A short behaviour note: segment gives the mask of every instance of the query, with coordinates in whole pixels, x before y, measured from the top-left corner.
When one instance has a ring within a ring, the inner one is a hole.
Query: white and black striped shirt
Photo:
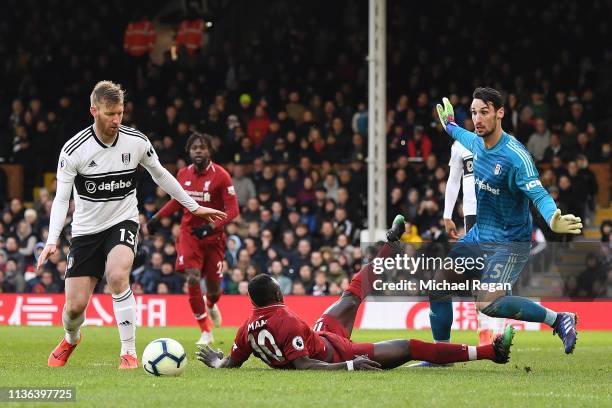
[[[72,224],[72,236],[90,235],[105,230],[122,221],[131,220],[138,222],[138,214],[136,192],[136,173],[138,165],[142,164],[152,176],[156,183],[191,211],[198,209],[198,204],[184,192],[176,180],[161,165],[151,144],[144,134],[132,128],[121,126],[114,142],[110,145],[105,145],[95,134],[95,125],[91,125],[77,134],[65,143],[60,154],[57,171],[58,187],[51,214],[48,244],[56,244],[65,219],[71,188],[74,194],[75,208]]]

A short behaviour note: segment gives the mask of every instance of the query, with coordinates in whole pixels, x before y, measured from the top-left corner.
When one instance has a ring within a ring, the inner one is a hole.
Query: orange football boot
[[[121,361],[120,366],[117,368],[122,369],[134,369],[138,368],[138,361],[136,357],[132,355],[128,354],[125,354],[120,357]]]
[[[79,339],[75,345],[71,344],[64,339],[60,343],[51,353],[48,358],[48,367],[57,367],[64,366],[68,360],[68,359],[76,347],[81,341],[84,335],[81,332]]]

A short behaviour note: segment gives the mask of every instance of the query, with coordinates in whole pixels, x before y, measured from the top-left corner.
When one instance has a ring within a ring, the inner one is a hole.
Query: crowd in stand
[[[250,33],[250,42],[206,46],[196,53],[180,52],[175,60],[168,52],[163,64],[130,64],[121,47],[127,17],[109,26],[100,22],[111,14],[112,6],[65,1],[45,11],[29,8],[29,2],[7,1],[0,9],[11,7],[12,20],[0,16],[0,33],[16,38],[15,44],[0,43],[0,75],[9,80],[0,93],[0,160],[25,166],[24,201],[12,199],[0,188],[0,202],[6,203],[0,222],[0,291],[62,293],[70,227],[62,235],[63,251],[53,256],[42,272],[32,267],[46,239],[53,189],[33,190],[42,185],[44,172],[54,172],[59,151],[64,142],[93,121],[88,112],[88,94],[99,79],[122,81],[128,90],[123,123],[143,131],[153,143],[162,163],[174,169],[188,165],[184,144],[193,129],[213,135],[213,160],[225,166],[232,176],[242,215],[226,227],[227,243],[223,286],[225,293],[245,293],[247,279],[262,272],[276,275],[285,294],[340,294],[364,260],[359,238],[366,225],[367,73],[367,32],[363,10],[349,2],[330,5],[324,18],[314,8],[276,4],[261,15],[261,28]],[[398,4],[390,6],[388,67],[390,88],[387,118],[388,144],[388,219],[401,212],[410,223],[405,241],[445,240],[441,220],[451,141],[438,124],[433,108],[442,95],[449,95],[459,124],[473,131],[469,110],[472,85],[486,83],[504,91],[506,101],[503,128],[527,146],[541,169],[541,180],[563,211],[592,218],[598,185],[588,163],[610,162],[609,105],[600,103],[611,83],[606,71],[612,67],[612,52],[596,54],[569,41],[552,54],[550,43],[531,61],[511,57],[523,47],[540,48],[540,40],[531,37],[529,28],[538,23],[553,39],[570,24],[581,43],[610,35],[602,1],[587,10],[572,2],[536,7],[535,12],[509,4],[507,13],[522,21],[513,31],[500,28],[487,41],[477,40],[482,55],[460,44],[473,42],[470,29],[483,35],[484,25],[457,26],[478,4],[474,1],[453,8],[447,31],[455,34],[430,37],[437,14],[425,4],[415,20],[409,20]],[[132,277],[134,293],[184,293],[184,277],[174,271],[178,218],[163,220],[163,229],[151,236],[144,223],[169,199],[141,170],[138,193],[141,216],[140,243]],[[597,266],[607,272],[609,258],[597,258]],[[602,240],[610,241],[610,224],[602,227]],[[549,232],[535,213],[536,223],[546,235]],[[462,216],[460,205],[455,215],[460,226]],[[495,12],[484,6],[484,14]],[[84,18],[95,11],[96,18]],[[96,291],[106,290],[102,282]]]

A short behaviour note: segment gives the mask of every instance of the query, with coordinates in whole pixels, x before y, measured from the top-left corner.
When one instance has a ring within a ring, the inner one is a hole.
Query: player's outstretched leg
[[[353,327],[357,311],[362,301],[373,289],[372,284],[377,277],[373,270],[373,265],[370,263],[361,268],[361,270],[353,276],[348,288],[343,293],[340,299],[332,305],[323,313],[323,317],[315,323],[315,330],[327,330],[323,326],[326,315],[334,318],[345,330],[346,337],[350,337]],[[387,232],[387,243],[382,246],[376,256],[380,258],[385,258],[391,255],[395,250],[394,245],[396,245],[405,231],[405,221],[403,215],[397,215],[395,218],[391,227]]]
[[[48,358],[48,366],[53,367],[64,366],[75,349],[78,344],[82,341],[82,336],[80,329],[85,320],[85,313],[89,300],[97,282],[97,279],[91,276],[80,276],[76,277],[68,277],[65,281],[65,290],[66,302],[63,309],[62,316],[62,320],[65,332],[65,336],[50,354]]]
[[[190,268],[186,270],[188,287],[189,301],[192,311],[200,329],[201,333],[200,337],[196,344],[205,345],[212,343],[214,340],[212,334],[212,327],[213,325],[206,309],[206,302],[200,286],[201,275],[199,270]]]
[[[451,363],[478,360],[490,360],[496,363],[503,364],[508,363],[514,332],[512,326],[508,325],[503,334],[497,336],[492,343],[480,346],[470,346],[462,344],[444,343],[430,343],[417,340],[396,340],[374,343],[374,354],[372,359],[380,364],[384,369],[391,369],[402,365],[411,360],[423,360],[441,366]]]
[[[477,305],[482,312],[489,316],[511,318],[523,321],[538,322],[545,323],[553,328],[553,333],[558,335],[564,344],[564,350],[566,354],[572,353],[575,347],[577,340],[577,314],[566,312],[555,312],[538,304],[527,298],[516,296],[502,296],[490,302],[477,302]]]

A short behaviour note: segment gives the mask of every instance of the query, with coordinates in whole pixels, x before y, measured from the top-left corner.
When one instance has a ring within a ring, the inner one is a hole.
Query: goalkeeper
[[[582,226],[580,218],[562,214],[540,182],[538,172],[530,155],[524,146],[500,128],[504,112],[501,93],[491,88],[477,88],[474,92],[470,111],[475,127],[475,134],[458,126],[454,121],[453,108],[448,99],[444,98],[444,107],[438,104],[437,109],[440,120],[447,133],[473,153],[473,163],[477,201],[477,223],[458,243],[451,251],[450,256],[485,256],[484,268],[476,272],[481,283],[493,284],[497,287],[514,285],[528,260],[531,239],[532,221],[529,206],[530,199],[555,233],[580,234]],[[565,353],[570,354],[574,349],[577,337],[575,313],[552,311],[526,298],[512,295],[510,290],[499,289],[493,292],[485,291],[476,292],[476,308],[490,317],[508,318],[532,322],[542,322],[548,324],[563,342]],[[431,308],[430,318],[435,341],[448,341],[453,320],[453,310],[449,293],[430,294]],[[456,279],[458,274],[450,274]]]

